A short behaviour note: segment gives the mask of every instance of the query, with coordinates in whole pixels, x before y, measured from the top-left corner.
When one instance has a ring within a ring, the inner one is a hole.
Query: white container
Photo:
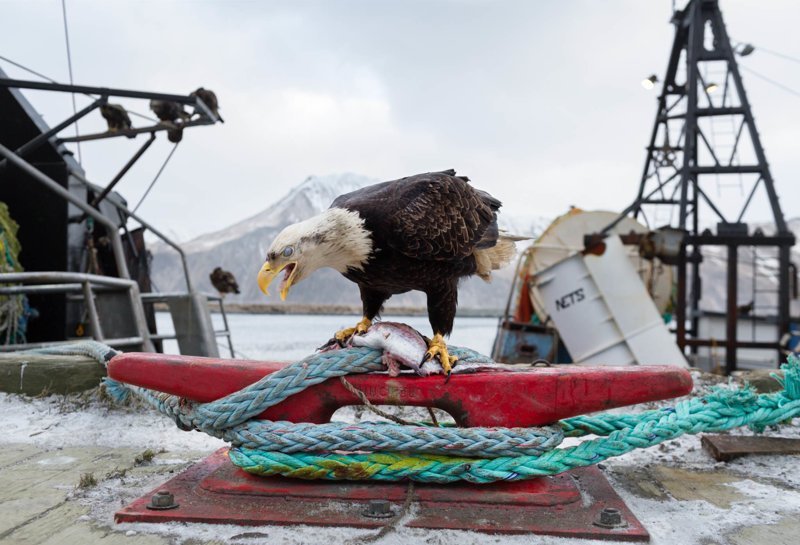
[[[688,365],[631,263],[626,250],[618,237],[612,236],[605,239],[606,249],[602,256],[575,254],[533,275],[533,282],[542,297],[542,303],[558,331],[575,363],[599,365],[671,365],[684,367]]]
[[[574,208],[565,214],[556,218],[538,238],[530,249],[530,261],[529,274],[533,275],[584,249],[584,236],[590,234],[599,232],[609,224],[618,219],[618,212],[602,211],[587,211]],[[673,267],[663,265],[658,259],[650,260],[639,257],[638,246],[630,245],[625,247],[632,265],[637,271],[658,309],[662,312],[669,307],[673,288]],[[629,216],[624,216],[608,234],[647,234],[650,229]],[[541,302],[539,292],[535,288],[530,291],[533,305],[540,319],[544,320],[546,316],[541,312]]]

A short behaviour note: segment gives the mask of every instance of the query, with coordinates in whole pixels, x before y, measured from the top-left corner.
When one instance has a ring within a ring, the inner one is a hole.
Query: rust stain
[[[464,408],[463,400],[456,397],[451,396],[450,392],[445,392],[433,405],[437,408],[446,412],[451,415],[459,426],[470,426],[469,411]]]
[[[386,398],[388,404],[400,404],[402,399],[403,393],[403,388],[398,381],[394,380],[386,380]]]

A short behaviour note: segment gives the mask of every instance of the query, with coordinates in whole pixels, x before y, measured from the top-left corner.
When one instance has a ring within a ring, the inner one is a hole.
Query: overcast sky
[[[114,1],[66,0],[74,78],[80,84],[181,93],[203,86],[217,91],[225,124],[188,130],[161,179],[140,209],[141,214],[181,241],[215,230],[261,211],[309,175],[354,172],[385,180],[427,171],[454,168],[502,200],[512,214],[556,216],[573,204],[586,209],[622,210],[636,195],[655,111],[657,90],[645,91],[639,82],[650,73],[663,74],[673,36],[669,0],[569,1],[401,0],[391,1]],[[800,98],[744,72],[745,82],[786,216],[800,216]],[[60,0],[0,0],[0,54],[63,82],[69,80]],[[721,5],[731,38],[800,58],[800,1],[722,0]],[[104,186],[144,139],[118,139],[81,145],[84,166],[91,180]],[[162,136],[118,188],[131,204],[136,204],[171,147]],[[800,91],[800,65],[757,50],[742,64]],[[72,106],[67,94],[50,100],[38,91],[26,94],[52,125],[70,114]],[[104,123],[98,114],[81,124],[81,132],[104,130]],[[14,77],[34,78],[0,60],[0,66]],[[146,103],[125,102],[130,108],[147,113]],[[89,100],[79,96],[78,108]]]

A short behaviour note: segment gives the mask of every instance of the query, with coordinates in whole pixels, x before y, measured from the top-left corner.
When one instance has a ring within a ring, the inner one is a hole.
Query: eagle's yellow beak
[[[296,262],[288,262],[274,269],[271,266],[269,262],[265,262],[258,274],[257,279],[259,287],[264,294],[269,295],[268,287],[272,281],[282,270],[286,270],[284,278],[281,283],[280,288],[280,294],[281,300],[285,301],[287,295],[294,279],[296,268]]]

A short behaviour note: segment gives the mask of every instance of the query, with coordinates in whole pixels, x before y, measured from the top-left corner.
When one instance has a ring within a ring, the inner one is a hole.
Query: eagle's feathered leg
[[[458,358],[448,353],[444,336],[451,334],[457,305],[457,279],[453,279],[441,290],[427,293],[428,299],[427,303],[429,319],[435,336],[428,342],[428,350],[423,359],[423,363],[435,357],[439,359],[445,375],[449,376]]]
[[[335,333],[334,338],[342,346],[354,335],[365,333],[372,324],[372,320],[380,314],[383,304],[390,296],[386,293],[359,286],[361,294],[363,313],[363,317],[354,328],[346,328]]]

